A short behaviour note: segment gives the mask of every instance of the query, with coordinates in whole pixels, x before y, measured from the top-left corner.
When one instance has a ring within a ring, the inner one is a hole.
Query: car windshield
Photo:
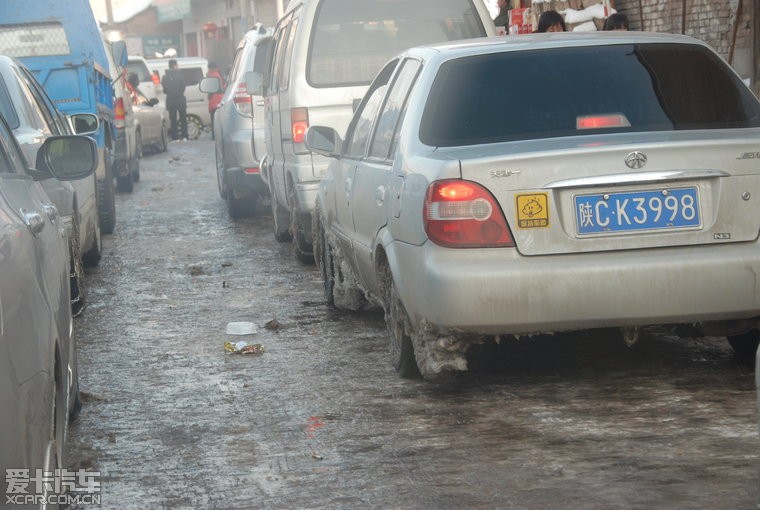
[[[381,67],[396,54],[410,47],[431,43],[486,36],[486,32],[471,0],[378,0],[359,2],[352,0],[325,0],[320,4],[313,30],[307,74],[308,82],[317,87],[360,85],[368,85]]]
[[[698,45],[670,44],[643,44],[566,48],[498,53],[455,59],[442,65],[433,84],[423,115],[420,136],[424,143],[434,146],[453,146],[526,139],[535,139],[609,132],[742,128],[760,126],[760,107],[751,92],[731,70],[710,51]]]

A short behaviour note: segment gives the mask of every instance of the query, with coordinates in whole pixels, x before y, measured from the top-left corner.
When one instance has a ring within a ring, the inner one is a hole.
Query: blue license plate
[[[574,196],[578,235],[617,232],[660,230],[670,230],[697,227],[701,225],[698,195],[696,187],[583,195]]]

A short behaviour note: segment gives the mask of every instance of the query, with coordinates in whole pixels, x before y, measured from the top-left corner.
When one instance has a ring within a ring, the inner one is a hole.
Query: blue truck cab
[[[33,72],[59,110],[64,114],[91,113],[100,117],[99,130],[91,136],[97,141],[99,156],[97,171],[97,202],[101,231],[106,234],[112,233],[115,223],[115,210],[113,156],[116,134],[114,115],[114,96],[111,58],[118,64],[125,66],[127,59],[126,45],[122,42],[110,44],[103,39],[88,0],[27,0],[23,2],[0,2],[0,53],[17,58]]]

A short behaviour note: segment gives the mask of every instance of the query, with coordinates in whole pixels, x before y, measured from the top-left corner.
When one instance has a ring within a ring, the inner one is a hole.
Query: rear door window
[[[362,2],[351,0],[324,0],[319,5],[312,31],[307,70],[307,80],[314,87],[325,87],[364,85],[369,84],[381,67],[395,55],[408,48],[419,45],[486,36],[485,29],[471,0],[374,0]]]
[[[644,44],[569,48],[497,53],[457,59],[444,63],[439,70],[429,95],[423,115],[420,136],[424,143],[434,146],[450,146],[616,132],[743,128],[760,126],[760,105],[751,92],[722,60],[708,49],[698,45],[672,44]]]
[[[180,68],[179,70],[183,76],[186,87],[195,86],[200,82],[203,77],[203,72],[202,68],[198,67],[191,67],[189,68]]]
[[[147,82],[152,80],[151,75],[147,67],[144,62],[140,61],[129,61],[127,65],[127,69],[128,73],[133,73],[137,74],[140,82]]]

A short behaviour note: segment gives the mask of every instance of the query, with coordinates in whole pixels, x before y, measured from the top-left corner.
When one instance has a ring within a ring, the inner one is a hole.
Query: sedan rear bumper
[[[748,318],[760,316],[760,242],[724,245],[636,250],[599,253],[524,257],[515,249],[446,249],[428,242],[419,247],[394,241],[389,248],[400,295],[412,322],[418,326],[425,321],[440,331],[492,334],[530,334],[607,327],[677,324]]]

